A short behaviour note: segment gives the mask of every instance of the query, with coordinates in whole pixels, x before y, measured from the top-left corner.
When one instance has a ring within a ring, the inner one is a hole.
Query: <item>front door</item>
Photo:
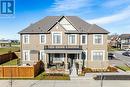
[[[68,54],[69,62],[69,67],[71,68],[74,62],[77,57],[76,54]]]

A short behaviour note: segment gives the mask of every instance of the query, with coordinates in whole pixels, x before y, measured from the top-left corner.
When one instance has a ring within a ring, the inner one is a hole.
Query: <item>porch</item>
[[[82,63],[81,54],[82,53],[46,53],[46,59],[45,57],[46,60],[44,62],[46,67],[45,68],[46,72],[51,73],[65,73],[69,74],[70,72],[71,66],[72,68],[73,63],[77,64],[77,68],[76,66],[78,72],[81,72],[82,66],[81,61]]]

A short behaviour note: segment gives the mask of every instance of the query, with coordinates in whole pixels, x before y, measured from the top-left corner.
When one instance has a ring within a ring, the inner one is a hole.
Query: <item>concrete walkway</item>
[[[42,81],[34,80],[16,80],[12,82],[14,83],[13,84],[12,87],[101,87],[100,85],[101,81],[99,80],[100,81],[92,80],[78,80],[62,81],[55,81],[41,80]],[[103,81],[103,87],[130,87],[130,81],[128,80],[107,80]],[[11,81],[7,80],[0,80],[0,87],[11,87],[9,82]]]

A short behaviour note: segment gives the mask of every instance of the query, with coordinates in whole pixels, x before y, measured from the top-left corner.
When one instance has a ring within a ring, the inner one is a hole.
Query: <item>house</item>
[[[108,40],[109,42],[108,41],[109,46],[116,48],[120,48],[120,39],[118,35],[112,35],[111,37],[110,35]]]
[[[6,48],[11,47],[11,41],[9,40],[0,40],[0,48]]]
[[[121,45],[121,49],[130,49],[130,34],[122,34],[119,36]]]
[[[108,65],[108,61],[107,42],[107,37],[109,32],[95,24],[90,24],[86,22],[80,18],[76,16],[48,16],[43,19],[31,25],[25,29],[19,32],[20,36],[21,44],[21,63],[24,65],[30,65],[38,61],[38,60],[42,60],[44,62],[45,66],[45,70],[48,71],[51,69],[62,69],[67,73],[68,73],[72,66],[76,64],[79,73],[81,72],[82,68],[82,67],[99,68],[106,68]]]

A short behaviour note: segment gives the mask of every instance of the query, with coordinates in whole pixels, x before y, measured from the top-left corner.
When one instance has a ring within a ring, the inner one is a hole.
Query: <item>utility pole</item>
[[[101,59],[101,87],[103,87],[103,68],[102,65],[103,67],[102,61]]]
[[[12,76],[12,68],[10,64],[10,75],[11,73],[10,78],[10,87],[13,87]],[[11,63],[12,57],[12,53],[11,55],[12,51],[11,53],[11,47],[9,53],[8,51],[10,60]]]

